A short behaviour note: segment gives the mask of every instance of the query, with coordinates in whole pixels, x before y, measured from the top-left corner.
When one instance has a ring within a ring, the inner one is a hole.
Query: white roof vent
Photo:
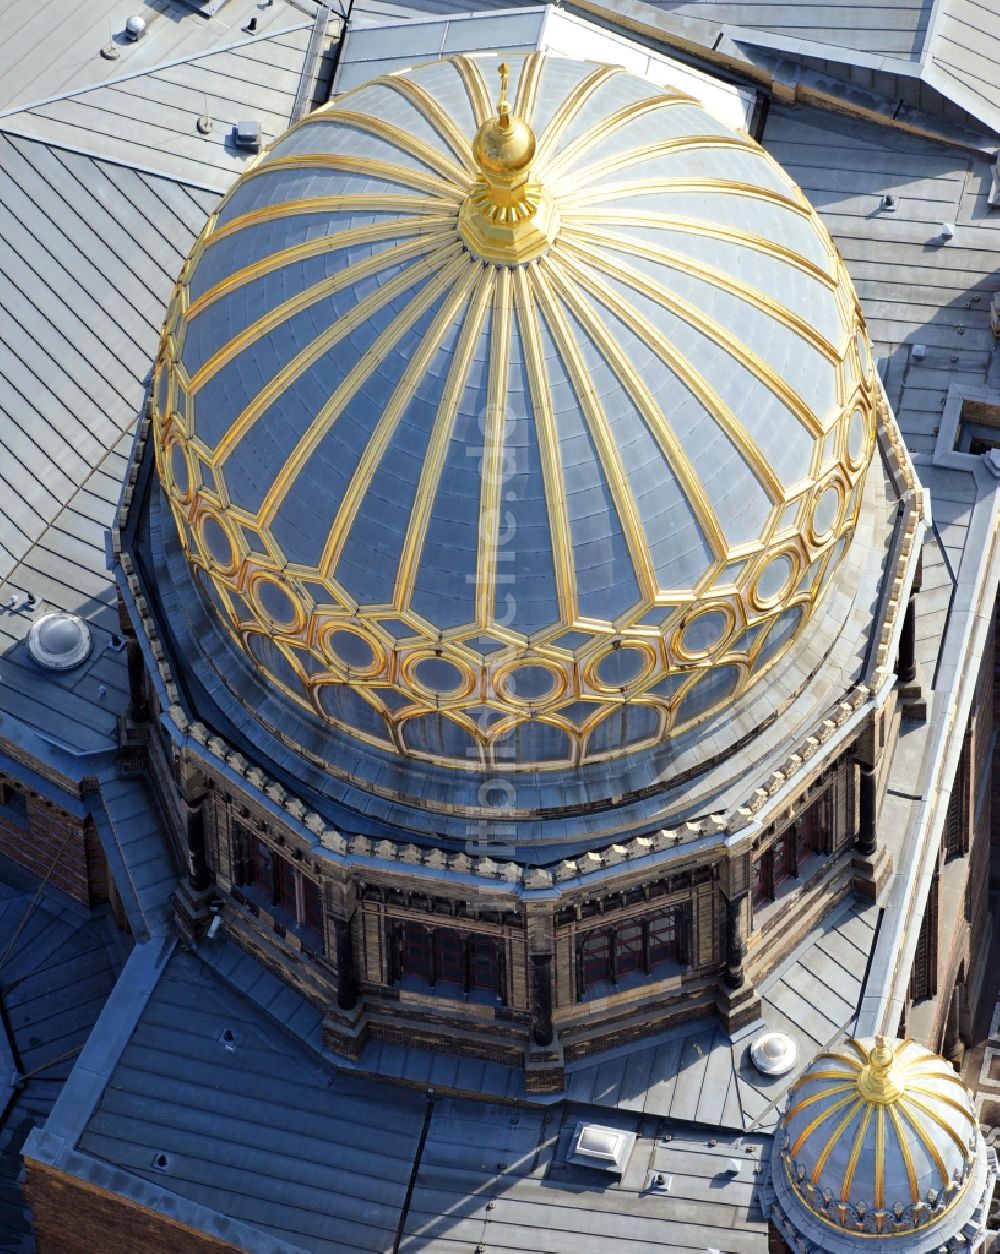
[[[576,1126],[568,1157],[571,1162],[621,1175],[627,1163],[636,1139],[636,1134],[600,1125],[581,1123]]]
[[[146,22],[141,16],[135,15],[131,15],[127,20],[125,24],[125,34],[130,41],[137,41],[143,38],[146,32]]]
[[[30,654],[39,665],[52,670],[69,670],[81,664],[90,654],[92,642],[90,629],[84,620],[74,614],[62,612],[50,612],[40,617],[30,628],[27,643]]]
[[[262,144],[262,128],[258,119],[237,121],[233,128],[233,139],[236,147],[248,151],[259,152]]]
[[[797,1048],[793,1039],[783,1032],[768,1032],[758,1037],[751,1046],[750,1054],[755,1067],[765,1075],[778,1076],[786,1074],[794,1067],[797,1056]]]

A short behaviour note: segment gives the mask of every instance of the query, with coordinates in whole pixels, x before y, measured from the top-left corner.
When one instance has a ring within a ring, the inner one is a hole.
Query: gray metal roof
[[[742,3],[728,0],[693,0],[689,3],[670,6],[672,15],[679,18],[695,18],[752,31],[769,32],[786,38],[830,45],[839,48],[880,54],[905,59],[919,56],[927,27],[931,5],[930,0],[883,0],[870,3],[854,3],[850,0],[834,0],[826,4],[776,3],[771,0],[746,0]]]
[[[511,53],[529,52],[539,47],[546,20],[546,6],[522,6],[514,4],[486,6],[470,0],[475,9],[492,9],[474,16],[466,10],[470,5],[455,6],[456,12],[442,5],[442,21],[429,20],[429,15],[413,8],[405,9],[400,5],[379,5],[376,0],[356,0],[357,18],[348,28],[335,82],[337,95],[350,90],[379,75],[391,73],[439,57],[484,50]]]
[[[842,253],[859,294],[876,351],[890,359],[885,383],[901,429],[913,453],[932,453],[940,419],[940,401],[949,382],[985,383],[995,343],[989,324],[989,300],[995,288],[996,243],[1000,221],[986,203],[992,174],[989,160],[954,146],[814,109],[773,106],[763,135],[766,148],[788,169],[821,214]],[[956,224],[955,237],[945,245],[939,232],[944,221]],[[885,192],[896,198],[896,208],[888,213],[878,207]],[[919,343],[927,348],[923,361],[913,357],[912,346]]]
[[[133,935],[141,942],[165,932],[170,911],[170,898],[177,884],[178,873],[159,810],[144,777],[122,777],[113,765],[99,772],[99,800],[95,799],[91,813],[110,868],[127,913]]]
[[[765,1225],[756,1199],[765,1138],[721,1134],[713,1147],[684,1123],[565,1104],[550,1110],[456,1099],[427,1100],[419,1090],[380,1085],[332,1071],[262,1008],[238,993],[195,954],[178,951],[167,963],[134,1023],[122,1003],[127,1039],[74,1146],[79,1155],[113,1165],[133,1179],[175,1195],[172,1213],[184,1222],[189,1216],[179,1199],[217,1211],[295,1248],[314,1251],[389,1250],[400,1233],[400,1250],[464,1252],[475,1245],[519,1251],[716,1249],[742,1254],[766,1249]],[[581,1117],[638,1133],[639,1138],[620,1182],[566,1162],[569,1137]],[[46,1130],[53,1146],[87,1105],[80,1086]],[[649,1193],[651,1172],[671,1175],[669,1195]],[[99,1028],[111,1043],[117,993]],[[735,1178],[726,1169],[735,1154],[746,1164]]]
[[[124,655],[111,650],[111,635],[119,630],[114,591],[106,566],[105,530],[114,516],[132,431],[144,394],[163,310],[182,260],[216,199],[213,195],[62,149],[2,133],[0,121],[0,489],[0,605],[35,594],[35,611],[0,612],[0,711],[8,716],[6,735],[30,743],[37,757],[53,752],[69,761],[113,746],[117,714],[126,703]],[[32,619],[48,609],[70,610],[89,620],[95,641],[89,660],[64,676],[43,672],[29,659],[24,641]]]
[[[7,133],[36,138],[62,148],[80,151],[149,172],[165,174],[189,184],[223,191],[254,155],[233,145],[232,128],[239,120],[259,120],[265,145],[270,143],[286,129],[290,121],[313,25],[297,14],[282,27],[252,36],[242,35],[237,43],[223,49],[198,52],[142,70],[122,69],[116,78],[33,100],[0,114],[0,125]],[[204,136],[197,129],[198,119],[206,113],[212,122],[210,131]]]
[[[383,1250],[391,1245],[423,1126],[424,1104],[418,1094],[392,1091],[327,1074],[286,1032],[229,989],[195,955],[177,953],[159,981],[84,1132],[78,1147],[171,1191],[245,1221],[305,1249]],[[158,1151],[168,1154],[170,1164],[161,1170],[153,1162]],[[235,1035],[232,1050],[220,1036],[227,1029]]]
[[[0,997],[5,1025],[0,1033],[0,1064],[3,1068],[3,1117],[0,1123],[0,1249],[26,1253],[34,1248],[30,1216],[21,1191],[21,1146],[32,1127],[45,1121],[123,965],[113,923],[104,915],[92,916],[51,887],[39,891],[34,878],[4,860],[0,864]]]
[[[922,111],[995,132],[1000,128],[1000,109],[996,101],[994,76],[1000,21],[994,7],[967,0],[887,0],[883,3],[782,4],[764,0],[742,2],[705,0],[668,6],[655,0],[582,0],[581,10],[609,22],[619,21],[648,38],[689,51],[700,46],[709,58],[718,50],[729,69],[741,62],[774,75],[782,82],[797,81],[804,67],[850,84],[850,91],[870,90],[891,100],[896,115],[918,120]],[[829,88],[829,80],[815,80],[823,92]]]
[[[399,1249],[409,1254],[466,1254],[468,1250],[517,1251],[527,1254],[593,1254],[716,1249],[734,1254],[757,1254],[767,1248],[766,1225],[758,1198],[761,1179],[754,1173],[761,1162],[764,1139],[720,1135],[708,1146],[701,1132],[677,1123],[625,1114],[611,1115],[568,1104],[550,1112],[511,1109],[451,1099],[435,1103],[419,1162]],[[639,1134],[620,1182],[609,1180],[600,1171],[567,1163],[571,1137],[580,1119]],[[660,1194],[649,1188],[656,1172],[669,1176],[669,1191]],[[734,1156],[740,1164],[740,1175],[729,1174]]]
[[[83,6],[74,0],[35,0],[30,4],[6,0],[0,6],[5,35],[0,54],[0,110],[25,107],[29,102],[58,95],[65,96],[89,87],[247,41],[244,28],[252,17],[257,19],[259,37],[267,40],[275,31],[310,20],[317,5],[300,0],[278,0],[263,10],[256,0],[228,0],[210,20],[180,0],[134,0],[126,7],[114,0],[92,0]],[[129,42],[124,35],[125,18],[132,13],[144,17],[147,32],[141,42]],[[112,41],[119,51],[118,59],[108,60],[98,54]]]
[[[996,87],[996,67],[1000,58],[1000,12],[994,4],[975,3],[970,0],[935,0],[923,61],[923,77],[944,95],[975,116],[980,118],[994,130],[1000,129],[1000,109]]]

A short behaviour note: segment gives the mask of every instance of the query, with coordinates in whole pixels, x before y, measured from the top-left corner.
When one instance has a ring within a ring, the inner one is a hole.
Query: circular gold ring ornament
[[[533,707],[561,698],[568,686],[567,677],[561,669],[552,663],[540,659],[530,658],[506,663],[495,671],[492,677],[494,690],[499,697],[520,708]],[[539,681],[548,680],[547,686],[540,686]]]
[[[172,495],[174,500],[189,506],[194,496],[194,478],[191,461],[184,444],[178,437],[172,437],[165,445],[166,475],[168,492]]]
[[[678,626],[671,639],[671,650],[683,661],[698,661],[721,649],[731,635],[737,618],[730,603],[720,601],[702,606]]]
[[[203,507],[195,523],[195,534],[199,549],[203,559],[210,570],[231,577],[237,572],[240,564],[240,556],[236,540],[227,522],[214,511]]]
[[[852,470],[856,471],[866,464],[868,458],[870,439],[870,428],[863,408],[859,404],[851,412],[845,423],[845,457]]]
[[[320,630],[318,642],[325,656],[333,668],[354,678],[369,679],[383,674],[387,664],[387,657],[379,641],[358,628],[357,624],[334,619]]]
[[[281,579],[268,572],[258,572],[250,576],[248,591],[252,604],[266,624],[279,631],[292,634],[301,631],[306,621],[306,612]],[[282,614],[281,609],[287,607],[288,613]]]
[[[402,662],[401,675],[404,682],[412,691],[433,702],[459,700],[472,693],[476,685],[476,674],[464,660],[432,650],[419,650],[408,654]]]
[[[592,689],[599,692],[617,695],[634,689],[650,676],[657,664],[658,656],[656,648],[648,641],[630,638],[613,645],[587,664],[584,674],[585,683]]]
[[[859,326],[855,333],[855,349],[858,361],[861,382],[866,391],[870,391],[872,384],[872,378],[873,366],[870,348],[867,337],[862,327]]]
[[[808,535],[812,544],[818,547],[827,543],[835,534],[843,520],[846,497],[846,488],[838,476],[832,476],[818,486],[814,492],[809,511],[808,526]]]
[[[789,546],[772,554],[757,574],[751,587],[749,599],[754,608],[761,612],[778,606],[796,584],[800,573],[800,559],[797,550]]]

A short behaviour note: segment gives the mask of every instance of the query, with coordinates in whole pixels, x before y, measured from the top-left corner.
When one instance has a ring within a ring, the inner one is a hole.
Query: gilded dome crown
[[[509,66],[503,62],[499,68],[501,86],[496,115],[491,117],[479,127],[473,145],[473,156],[480,168],[493,174],[512,176],[519,174],[528,168],[535,155],[536,143],[534,132],[525,120],[511,113],[507,97]]]

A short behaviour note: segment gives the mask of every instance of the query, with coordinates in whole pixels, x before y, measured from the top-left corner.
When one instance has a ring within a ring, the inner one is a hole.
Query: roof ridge
[[[227,53],[268,41],[313,26],[313,21],[302,20],[269,32],[250,36],[244,39],[168,60],[106,80],[98,81],[5,109],[0,110],[0,120],[38,109],[53,103],[72,98],[100,89],[114,87],[122,83],[180,65],[188,64],[220,54]]]

